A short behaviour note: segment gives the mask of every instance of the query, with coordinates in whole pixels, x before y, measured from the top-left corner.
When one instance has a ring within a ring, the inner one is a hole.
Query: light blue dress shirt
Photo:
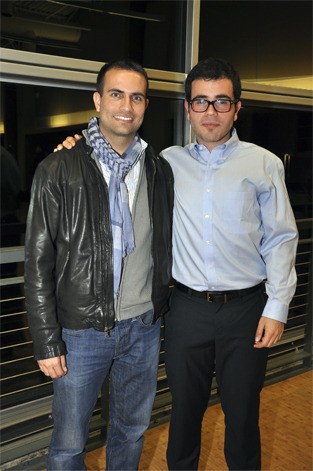
[[[269,297],[262,316],[286,322],[288,314],[288,308],[296,288],[295,258],[298,239],[297,228],[284,181],[284,168],[280,159],[269,151],[253,144],[240,141],[234,128],[231,138],[224,144],[214,148],[210,153],[206,147],[195,143],[167,148],[161,154],[170,164],[174,174],[174,188],[175,192],[173,230],[173,278],[196,291],[223,291],[247,288],[266,280],[266,292]]]

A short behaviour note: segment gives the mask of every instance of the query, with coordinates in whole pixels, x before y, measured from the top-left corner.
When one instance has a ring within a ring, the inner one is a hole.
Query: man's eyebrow
[[[225,94],[218,94],[220,95],[216,95],[217,100],[219,98],[226,98],[232,100],[232,99],[229,95]]]
[[[192,99],[199,99],[200,98],[207,99],[207,95],[197,95]]]
[[[123,91],[117,88],[111,88],[107,90],[110,91],[115,91],[121,93],[123,93]]]
[[[226,94],[217,94],[219,95],[215,95],[215,99],[225,98],[231,100],[232,100],[232,98]],[[197,95],[192,99],[206,99],[207,101],[208,97],[207,95],[199,95],[201,94]]]
[[[117,88],[112,88],[107,91],[109,92],[115,92],[120,93],[124,93],[126,92]],[[139,95],[143,97],[145,97],[145,94],[141,92],[133,92],[129,94],[132,95]]]

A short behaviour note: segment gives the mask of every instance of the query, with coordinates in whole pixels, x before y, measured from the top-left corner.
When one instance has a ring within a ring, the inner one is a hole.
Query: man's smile
[[[114,118],[122,121],[128,122],[133,121],[133,118],[132,117],[128,117],[120,115],[114,115]]]

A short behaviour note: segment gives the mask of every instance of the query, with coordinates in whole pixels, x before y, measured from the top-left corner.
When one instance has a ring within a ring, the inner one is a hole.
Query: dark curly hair
[[[193,81],[199,79],[212,80],[216,80],[224,78],[230,79],[233,85],[234,97],[235,100],[239,100],[241,95],[241,83],[240,78],[238,74],[230,63],[223,59],[215,58],[208,58],[199,62],[189,73],[186,79],[185,84],[185,96],[188,103],[191,99],[191,89]]]

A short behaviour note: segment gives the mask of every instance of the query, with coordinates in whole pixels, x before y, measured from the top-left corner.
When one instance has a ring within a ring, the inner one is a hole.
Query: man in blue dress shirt
[[[201,424],[209,400],[213,375],[215,371],[222,406],[225,416],[225,456],[229,470],[261,470],[261,454],[259,422],[260,392],[263,386],[269,348],[280,340],[287,320],[288,308],[296,287],[295,259],[298,236],[297,229],[284,181],[284,168],[280,159],[267,150],[253,144],[240,141],[233,126],[240,110],[241,81],[232,65],[223,60],[210,58],[197,64],[187,76],[185,106],[188,118],[196,135],[194,142],[183,147],[173,146],[163,151],[162,155],[171,165],[174,175],[173,264],[172,272],[175,283],[171,300],[171,310],[165,317],[166,370],[173,401],[167,455],[169,470],[197,470],[201,444]],[[75,139],[63,143],[69,148],[75,144]]]
[[[225,416],[225,457],[230,470],[261,470],[260,431],[258,426],[260,395],[264,380],[269,347],[281,339],[288,313],[288,307],[296,288],[295,258],[298,236],[296,225],[284,181],[284,168],[280,159],[267,150],[253,144],[240,141],[233,126],[241,106],[240,98],[241,88],[240,78],[231,65],[223,60],[209,58],[196,65],[187,77],[185,106],[188,118],[196,135],[194,142],[183,147],[173,146],[163,151],[162,155],[170,164],[174,173],[173,268],[172,272],[175,283],[171,300],[171,309],[165,318],[166,369],[173,400],[167,455],[169,470],[197,470],[200,452],[202,419],[210,396],[212,378],[215,371],[222,406]]]

